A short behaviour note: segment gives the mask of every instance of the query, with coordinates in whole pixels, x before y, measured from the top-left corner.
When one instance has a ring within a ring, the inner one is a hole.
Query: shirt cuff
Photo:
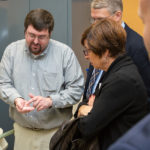
[[[10,96],[9,100],[10,98],[10,103],[9,103],[12,107],[16,107],[15,106],[14,102],[16,98],[22,98],[21,95],[17,94],[15,94],[11,96]]]
[[[52,107],[55,108],[61,108],[62,106],[62,104],[60,102],[60,96],[58,95],[50,95],[49,97],[51,98],[52,102]]]

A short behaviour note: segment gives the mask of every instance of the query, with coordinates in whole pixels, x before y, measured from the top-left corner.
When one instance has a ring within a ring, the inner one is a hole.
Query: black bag
[[[80,118],[76,118],[76,119],[68,121],[62,124],[60,128],[58,130],[53,136],[51,139],[49,148],[51,149],[49,150],[100,150],[99,145],[97,138],[91,139],[88,141],[82,138],[79,130],[77,126],[78,126],[78,122]]]

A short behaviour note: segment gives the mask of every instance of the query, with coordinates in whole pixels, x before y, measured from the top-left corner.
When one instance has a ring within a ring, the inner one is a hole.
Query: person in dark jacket
[[[137,67],[140,74],[143,80],[146,87],[148,96],[148,100],[150,101],[150,62],[148,58],[148,54],[146,50],[144,45],[143,38],[136,32],[132,29],[123,21],[122,20],[123,8],[123,4],[122,0],[92,0],[91,5],[91,11],[92,23],[94,23],[98,20],[102,18],[109,18],[115,21],[122,26],[125,30],[127,35],[126,38],[126,43],[125,48],[128,55],[130,56]],[[89,69],[88,69],[86,82],[85,86],[84,95],[83,97],[84,101],[87,101],[88,99],[86,95],[88,87],[89,87],[89,82],[92,75],[94,69],[92,65],[90,65]]]
[[[129,56],[127,55],[125,50],[126,34],[125,30],[121,27],[122,26],[111,19],[107,18],[98,21],[87,29],[85,31],[82,36],[81,42],[84,47],[84,52],[85,58],[89,60],[96,70],[97,69],[104,70],[105,72],[98,83],[96,90],[94,94],[90,96],[88,102],[84,101],[80,103],[76,113],[78,117],[84,116],[79,119],[78,127],[81,134],[81,138],[85,139],[88,141],[92,140],[94,137],[98,137],[100,150],[105,150],[114,142],[125,133],[135,124],[145,116],[148,112],[147,92],[142,79],[135,65]]]
[[[149,150],[150,148],[150,114],[147,115],[147,116],[138,123],[123,136],[116,142],[110,146],[109,150]],[[141,18],[144,24],[144,34],[143,32],[144,42],[150,57],[150,0],[139,0],[139,15]]]

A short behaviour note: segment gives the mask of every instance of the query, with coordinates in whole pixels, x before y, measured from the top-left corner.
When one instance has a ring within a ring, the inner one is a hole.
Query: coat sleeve
[[[150,146],[150,125],[149,127],[150,121],[150,116],[149,114],[139,122],[132,128],[123,136],[120,139],[110,146],[108,150],[139,150],[137,149],[149,150]]]
[[[114,78],[110,78],[113,80],[107,82],[106,84],[101,86],[101,90],[100,95],[96,96],[96,98],[94,103],[93,108],[89,114],[85,117],[80,119],[79,126],[80,132],[82,133],[83,137],[90,137],[101,131],[113,120],[119,115],[132,105],[133,100],[133,96],[134,96],[136,91],[134,86],[135,85],[130,82],[126,80],[120,78],[116,76]]]

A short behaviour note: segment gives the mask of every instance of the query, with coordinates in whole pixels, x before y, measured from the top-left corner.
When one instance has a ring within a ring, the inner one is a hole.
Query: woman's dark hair
[[[110,54],[110,57],[116,57],[119,55],[124,53],[125,52],[126,34],[126,33],[122,26],[118,23],[112,20],[113,19],[105,18],[107,19],[102,19],[98,21],[94,24],[93,24],[88,28],[85,30],[82,36],[81,41],[81,43],[84,47],[84,43],[86,39],[88,45],[88,49],[90,49],[94,53],[100,57],[108,50]]]
[[[27,15],[25,19],[24,25],[25,29],[25,33],[29,25],[32,25],[36,30],[40,31],[44,29],[48,29],[48,30],[50,34],[53,29],[54,25],[54,20],[52,14],[46,10],[42,9],[34,9],[36,10],[31,10]]]

